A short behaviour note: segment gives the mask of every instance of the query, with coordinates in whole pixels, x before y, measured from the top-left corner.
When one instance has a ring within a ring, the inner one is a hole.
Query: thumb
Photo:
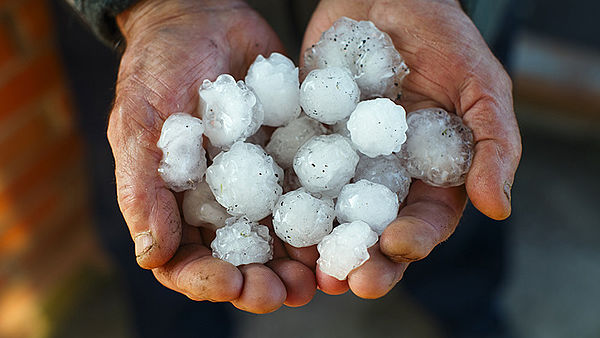
[[[114,155],[118,203],[126,222],[135,245],[135,253],[138,264],[143,268],[150,269],[163,265],[175,254],[181,239],[181,219],[175,197],[162,180],[157,170],[163,153],[155,146],[161,131],[162,120],[154,108],[144,100],[127,95],[119,95],[110,117],[107,135]]]

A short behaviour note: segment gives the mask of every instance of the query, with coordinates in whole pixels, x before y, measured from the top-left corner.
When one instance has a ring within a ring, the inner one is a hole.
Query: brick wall
[[[76,292],[65,292],[65,287],[73,288],[73,280],[79,280],[83,270],[88,272],[91,266],[103,269],[103,265],[90,225],[86,173],[83,161],[81,140],[74,127],[70,94],[67,89],[54,40],[48,5],[45,0],[0,0],[0,337],[39,337],[51,334],[53,326],[75,300],[68,299],[53,307],[57,294],[76,299]]]

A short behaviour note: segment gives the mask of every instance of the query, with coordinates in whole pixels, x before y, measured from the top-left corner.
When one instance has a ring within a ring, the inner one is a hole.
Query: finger
[[[399,217],[386,228],[380,239],[380,251],[395,262],[409,262],[422,259],[428,255],[436,245],[445,240],[453,233],[459,221],[466,204],[466,195],[463,187],[441,188],[429,186],[420,181],[415,181],[411,186],[407,199],[407,205],[399,212]]]
[[[375,245],[368,249],[370,258],[360,267],[350,272],[348,276],[348,284],[353,293],[359,297],[367,299],[374,299],[382,297],[388,293],[401,279],[409,263],[397,263],[390,260],[380,252],[379,245]]]
[[[216,258],[212,257],[209,249],[202,245],[196,244],[187,244],[181,246],[174,257],[166,264],[158,268],[153,269],[153,273],[159,282],[168,288],[186,295],[191,299],[200,301],[205,300],[216,302],[232,301],[238,298],[242,293],[244,282],[242,274],[234,265]]]
[[[521,155],[521,140],[519,130],[513,109],[511,80],[499,64],[494,67],[487,67],[486,71],[479,72],[482,76],[468,81],[461,93],[461,108],[464,113],[463,120],[473,131],[475,146],[475,152],[471,168],[466,179],[466,188],[470,199],[476,208],[493,219],[500,220],[507,218],[511,212],[511,190],[515,174]],[[494,87],[490,88],[492,82]]]
[[[251,264],[247,265],[243,265],[239,267],[244,279],[243,289],[239,297],[231,302],[236,308],[253,313],[267,313],[275,311],[282,306],[285,301],[287,296],[286,289],[283,283],[275,273],[265,265],[259,264]]]
[[[287,297],[284,304],[291,307],[297,307],[307,304],[313,297],[316,292],[316,280],[313,272],[308,267],[297,261],[283,258],[285,259],[277,259],[267,263],[267,266],[273,270],[279,277],[285,286]]]
[[[344,293],[349,290],[349,286],[347,280],[341,281],[323,272],[317,267],[316,272],[316,277],[318,288],[325,293],[331,295],[339,295]]]
[[[300,262],[315,272],[316,265],[316,261],[319,256],[316,245],[311,246],[302,248],[297,248],[285,243],[285,248],[287,252],[289,257],[292,259]]]
[[[144,268],[154,268],[162,265],[171,259],[179,245],[181,236],[181,220],[175,198],[172,192],[167,189],[157,170],[162,154],[156,146],[162,122],[155,110],[142,100],[135,101],[129,97],[121,96],[117,101],[111,114],[107,133],[115,160],[115,171],[118,202],[135,244],[135,254],[139,265]]]

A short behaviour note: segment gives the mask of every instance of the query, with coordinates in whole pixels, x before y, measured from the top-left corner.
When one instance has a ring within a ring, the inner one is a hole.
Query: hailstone
[[[370,256],[367,249],[375,244],[378,240],[378,235],[371,229],[367,223],[360,221],[353,221],[355,222],[341,224],[333,229],[332,233],[324,237],[317,247],[320,256],[317,261],[317,265],[321,271],[340,280],[345,280],[350,272],[363,264],[368,260]]]
[[[266,226],[250,221],[245,218],[237,219],[231,218],[226,221],[226,226],[216,230],[216,236],[211,245],[213,256],[228,262],[236,266],[254,263],[265,263],[273,258],[273,241]]]
[[[257,145],[241,142],[234,143],[229,151],[224,152],[216,156],[211,166],[207,169],[206,180],[217,201],[225,208],[230,215],[237,216],[245,216],[251,221],[257,221],[269,215],[282,192],[282,188],[278,182],[283,179],[283,170]]]
[[[406,169],[411,176],[434,186],[447,187],[460,185],[464,183],[466,175],[470,168],[473,155],[473,135],[471,130],[465,125],[459,116],[451,114],[440,108],[427,108],[410,113],[407,118],[408,125],[407,140],[403,146],[400,156]]]
[[[336,197],[340,190],[354,176],[355,170],[359,157],[346,138],[337,134],[315,136],[305,143],[298,151],[294,159],[293,167],[302,185],[307,191],[320,194],[327,197]]]
[[[332,199],[320,199],[313,196],[301,187],[300,189],[286,193],[277,202],[273,211],[273,225],[276,235],[282,240],[295,247],[305,247],[317,244],[327,235],[332,231],[334,217],[334,205]]]
[[[253,90],[256,95],[261,102],[264,109],[264,124],[268,126],[282,126],[299,116],[300,112],[299,97],[299,86],[298,69],[290,59],[278,53],[272,53],[267,59],[259,54],[253,64],[251,65],[245,78],[246,85]]]
[[[165,121],[162,127],[160,137],[157,143],[157,147],[162,150],[163,154],[158,170],[160,175],[168,187],[172,190],[178,192],[194,188],[202,178],[206,171],[207,165],[205,151],[202,145],[204,128],[202,120],[185,113],[177,113],[169,116]]]
[[[262,105],[253,92],[241,81],[236,82],[230,74],[221,74],[213,83],[206,78],[199,89],[199,113],[204,123],[206,135],[214,146],[226,149],[237,141],[242,141],[255,133],[263,122],[264,118],[264,113]]]
[[[188,190],[184,193],[182,205],[183,216],[187,224],[200,227],[205,227],[213,230],[225,226],[225,220],[230,217],[225,210],[216,200],[210,188],[206,182],[199,183],[195,189]]]
[[[323,69],[316,69],[310,72],[302,83],[300,90],[300,104],[306,115],[319,121],[326,124],[333,124],[348,117],[359,102],[360,92],[356,83],[347,69],[332,67]]]
[[[354,178],[354,183],[363,179],[386,186],[393,192],[397,194],[400,202],[404,200],[408,194],[411,182],[411,177],[402,165],[400,160],[396,155],[380,156],[373,158],[363,155],[359,159]]]
[[[397,216],[399,208],[399,203],[398,196],[388,188],[386,186],[365,180],[360,180],[358,182],[344,186],[339,195],[335,206],[336,216],[341,224],[343,222],[364,221],[378,234],[381,235],[385,229]]]

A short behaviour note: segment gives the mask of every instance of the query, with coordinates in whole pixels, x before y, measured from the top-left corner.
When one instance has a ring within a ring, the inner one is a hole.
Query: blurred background
[[[352,295],[330,296],[318,292],[311,304],[298,309],[284,308],[266,316],[243,313],[226,304],[196,303],[159,285],[150,272],[137,268],[131,240],[116,203],[112,156],[104,133],[113,95],[119,55],[98,41],[66,4],[59,0],[1,0],[0,5],[0,337],[308,337],[600,337],[600,185],[597,176],[600,171],[600,33],[597,23],[600,2],[589,0],[497,0],[469,1],[465,8],[514,80],[515,109],[523,137],[523,156],[513,190],[513,215],[504,222],[490,221],[469,206],[454,236],[436,249],[428,259],[411,265],[397,287],[381,300],[362,300]],[[249,1],[271,22],[292,55],[298,55],[302,33],[316,1],[286,0]]]

